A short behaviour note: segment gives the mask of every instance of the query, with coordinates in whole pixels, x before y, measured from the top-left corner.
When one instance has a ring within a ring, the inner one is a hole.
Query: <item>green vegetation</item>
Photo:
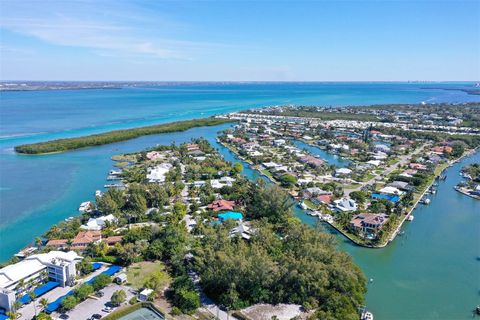
[[[287,193],[276,186],[265,186],[259,181],[250,186],[250,199],[246,205],[246,211],[258,221],[255,225],[255,236],[248,242],[238,237],[232,239],[229,232],[231,226],[225,224],[218,226],[204,226],[202,232],[204,236],[196,247],[194,267],[200,275],[202,287],[209,296],[231,309],[238,309],[257,303],[300,303],[307,309],[316,309],[318,317],[324,319],[358,319],[357,307],[363,303],[363,296],[366,290],[366,285],[364,276],[348,255],[337,251],[335,237],[299,223],[292,213],[292,203]]]
[[[111,247],[100,243],[90,245],[83,255],[98,260],[113,259],[115,263],[127,267],[127,278],[131,285],[137,289],[152,288],[156,294],[150,298],[161,297],[164,290],[170,284],[166,294],[173,306],[172,312],[190,314],[196,310],[200,304],[199,294],[189,275],[194,271],[200,276],[202,289],[217,302],[231,308],[238,308],[259,302],[272,303],[300,303],[308,309],[315,309],[322,318],[354,319],[357,315],[357,307],[364,304],[365,278],[348,255],[337,251],[335,237],[300,224],[293,214],[291,197],[277,185],[266,185],[262,179],[253,183],[240,175],[242,168],[227,162],[217,154],[205,140],[192,141],[203,153],[208,154],[203,161],[191,156],[185,145],[164,148],[165,156],[171,158],[172,169],[166,174],[164,183],[160,185],[147,182],[141,175],[124,190],[111,189],[96,201],[101,214],[112,213],[118,220],[102,230],[102,236],[121,235],[123,240]],[[217,198],[235,201],[234,210],[242,213],[251,228],[250,241],[230,233],[237,223],[232,220],[214,224],[217,219],[217,212],[199,209]],[[59,236],[74,237],[87,217],[62,223],[48,231],[49,238],[53,239]],[[72,301],[66,301],[65,310],[72,308],[93,290],[100,290],[112,280],[98,276],[91,286],[79,288]],[[153,160],[146,159],[144,151],[130,156],[131,168],[145,169],[152,165]],[[231,176],[232,184],[214,189],[208,180]],[[182,180],[190,185],[188,196],[199,200],[186,205],[181,200],[184,186]],[[189,234],[183,219],[188,212],[197,222]],[[195,181],[206,181],[198,186],[189,183]],[[82,272],[89,272],[88,266],[81,266]],[[112,300],[123,300],[119,293]]]
[[[114,306],[118,306],[124,302],[125,302],[126,298],[126,294],[124,290],[118,290],[114,292],[111,297],[111,302]]]
[[[77,298],[73,295],[72,296],[68,296],[64,299],[62,300],[61,305],[61,309],[65,311],[68,311],[73,309],[79,302]]]
[[[144,127],[112,131],[104,133],[81,137],[61,139],[30,144],[20,145],[15,147],[15,152],[26,154],[41,154],[57,152],[62,152],[86,147],[97,146],[131,139],[146,135],[184,131],[195,127],[210,126],[214,126],[226,123],[232,121],[227,119],[207,118],[205,119],[196,119],[157,125]]]
[[[285,109],[281,111],[276,110],[265,112],[265,110],[262,110],[262,114],[267,114],[283,116],[303,117],[314,118],[319,118],[324,121],[335,120],[347,120],[370,121],[379,121],[379,117],[372,114],[359,114],[343,112],[335,112],[327,110],[319,110],[315,107],[303,106],[300,108]],[[248,110],[249,113],[257,113],[261,111],[253,109],[255,110]]]
[[[99,274],[95,279],[92,284],[94,290],[97,291],[101,290],[109,284],[111,283],[111,278],[108,276],[103,274]]]
[[[462,172],[466,174],[470,175],[471,179],[476,182],[480,182],[480,163],[476,163],[469,165],[462,168]]]
[[[175,306],[183,313],[188,314],[192,314],[196,309],[200,307],[200,298],[199,294],[196,290],[194,285],[191,279],[187,276],[180,276],[175,279],[172,284],[169,293],[170,298]]]
[[[153,282],[157,283],[160,282],[159,287],[165,286],[171,281],[168,275],[165,271],[165,267],[163,263],[159,261],[152,262],[148,261],[143,261],[138,263],[135,263],[128,267],[127,272],[127,278],[129,283],[133,288],[138,289],[145,287],[156,289],[157,285],[152,285]],[[154,244],[152,242],[151,246],[155,247],[158,242]],[[155,280],[152,280],[152,275],[155,275]],[[161,281],[157,281],[158,278]]]

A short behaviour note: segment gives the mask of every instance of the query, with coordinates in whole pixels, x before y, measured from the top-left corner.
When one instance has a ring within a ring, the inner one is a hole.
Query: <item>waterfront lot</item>
[[[89,318],[94,314],[99,314],[103,316],[109,314],[101,310],[109,305],[110,298],[115,291],[119,290],[123,290],[127,293],[126,304],[130,300],[133,295],[130,291],[130,287],[112,284],[101,290],[104,293],[103,297],[96,298],[89,298],[84,301],[78,305],[72,310],[66,313],[71,319],[85,319]],[[61,313],[56,312],[52,313],[52,318],[59,318],[60,314]]]

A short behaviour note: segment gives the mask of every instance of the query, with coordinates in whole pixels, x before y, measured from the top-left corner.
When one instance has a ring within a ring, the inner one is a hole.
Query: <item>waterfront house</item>
[[[199,144],[191,143],[189,144],[187,144],[186,147],[188,152],[200,150],[199,146],[197,145]]]
[[[97,243],[101,241],[102,237],[100,231],[94,230],[88,231],[80,231],[73,240],[72,243],[72,249],[79,250],[85,250],[89,244],[93,243]]]
[[[218,211],[222,211],[233,210],[236,204],[235,205],[235,201],[232,201],[220,199],[221,200],[216,200],[207,206],[207,208],[216,212]]]
[[[316,196],[323,195],[331,195],[332,193],[328,191],[322,190],[321,188],[317,187],[309,187],[311,188],[307,188],[303,191],[305,199],[306,198],[312,198]]]
[[[419,170],[426,170],[427,168],[424,164],[416,163],[410,163],[409,166],[410,169]]]
[[[323,194],[312,198],[311,201],[315,204],[319,205],[321,204],[330,205],[332,201],[333,197],[333,195],[331,194]]]
[[[382,194],[399,195],[399,196],[403,194],[403,192],[397,188],[395,187],[389,186],[387,186],[383,188],[378,191]]]
[[[372,239],[377,237],[378,233],[384,225],[388,219],[388,216],[385,214],[361,213],[363,214],[354,215],[350,222],[349,227],[352,231],[360,235],[360,236]]]
[[[341,198],[343,199],[335,200],[334,202],[334,206],[337,211],[347,212],[350,211],[356,211],[357,209],[357,204],[353,199],[346,197]]]
[[[68,247],[68,239],[51,239],[53,240],[49,240],[46,244],[47,247],[50,247],[59,249],[63,249]]]
[[[324,163],[324,161],[318,158],[308,155],[300,158],[299,160],[301,163],[305,163],[310,165],[313,167],[321,167]]]
[[[414,176],[412,175],[414,175],[419,171],[412,169],[408,169],[406,170],[399,175],[405,177],[410,178]]]
[[[387,183],[387,187],[391,187],[406,191],[412,190],[412,188],[407,182],[401,181],[394,181],[388,184]]]
[[[445,153],[450,154],[453,150],[453,148],[447,145],[443,145],[441,146],[436,146],[432,148],[431,147],[431,152],[432,151],[439,154],[443,154]]]
[[[265,168],[269,169],[281,166],[281,165],[274,162],[265,162],[261,164],[263,165],[262,166]]]
[[[153,182],[159,183],[164,182],[166,174],[173,168],[172,164],[168,163],[162,163],[153,168],[149,168],[149,171],[147,175],[147,178],[150,182],[155,183]]]
[[[146,158],[149,160],[157,160],[162,158],[163,156],[160,152],[156,151],[151,151],[146,154]]]
[[[188,155],[194,158],[196,158],[201,157],[205,155],[205,153],[200,150],[192,150],[194,151],[190,151],[189,150]]]
[[[108,223],[112,224],[117,222],[117,218],[116,218],[111,214],[109,214],[109,215],[96,218],[90,218],[85,225],[81,225],[83,226],[79,227],[85,230],[100,230],[104,228],[107,223]]]

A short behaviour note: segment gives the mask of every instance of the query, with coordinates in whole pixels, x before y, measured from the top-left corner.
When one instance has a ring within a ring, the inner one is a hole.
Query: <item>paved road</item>
[[[413,152],[406,155],[402,155],[397,162],[391,165],[385,169],[381,176],[377,175],[377,174],[371,179],[366,182],[362,183],[362,185],[356,188],[350,189],[345,189],[344,191],[344,195],[348,197],[350,193],[356,191],[360,191],[364,186],[373,185],[376,181],[380,181],[385,177],[398,168],[398,167],[403,166],[410,162],[413,156],[414,156],[420,153],[426,146],[426,144],[424,144],[418,148]]]
[[[197,273],[193,271],[188,271],[189,276],[194,283],[198,292],[200,293],[200,297],[202,308],[208,311],[218,319],[223,320],[239,320],[226,312],[222,310],[204,293],[199,284],[200,278]]]

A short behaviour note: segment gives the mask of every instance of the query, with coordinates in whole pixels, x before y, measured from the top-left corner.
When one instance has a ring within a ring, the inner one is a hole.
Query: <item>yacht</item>
[[[361,316],[361,320],[373,320],[374,318],[372,313],[368,311],[366,311],[366,310],[362,312]]]
[[[87,202],[82,202],[80,205],[78,210],[81,212],[87,212],[91,211],[91,209],[92,203],[89,201],[85,201]]]

